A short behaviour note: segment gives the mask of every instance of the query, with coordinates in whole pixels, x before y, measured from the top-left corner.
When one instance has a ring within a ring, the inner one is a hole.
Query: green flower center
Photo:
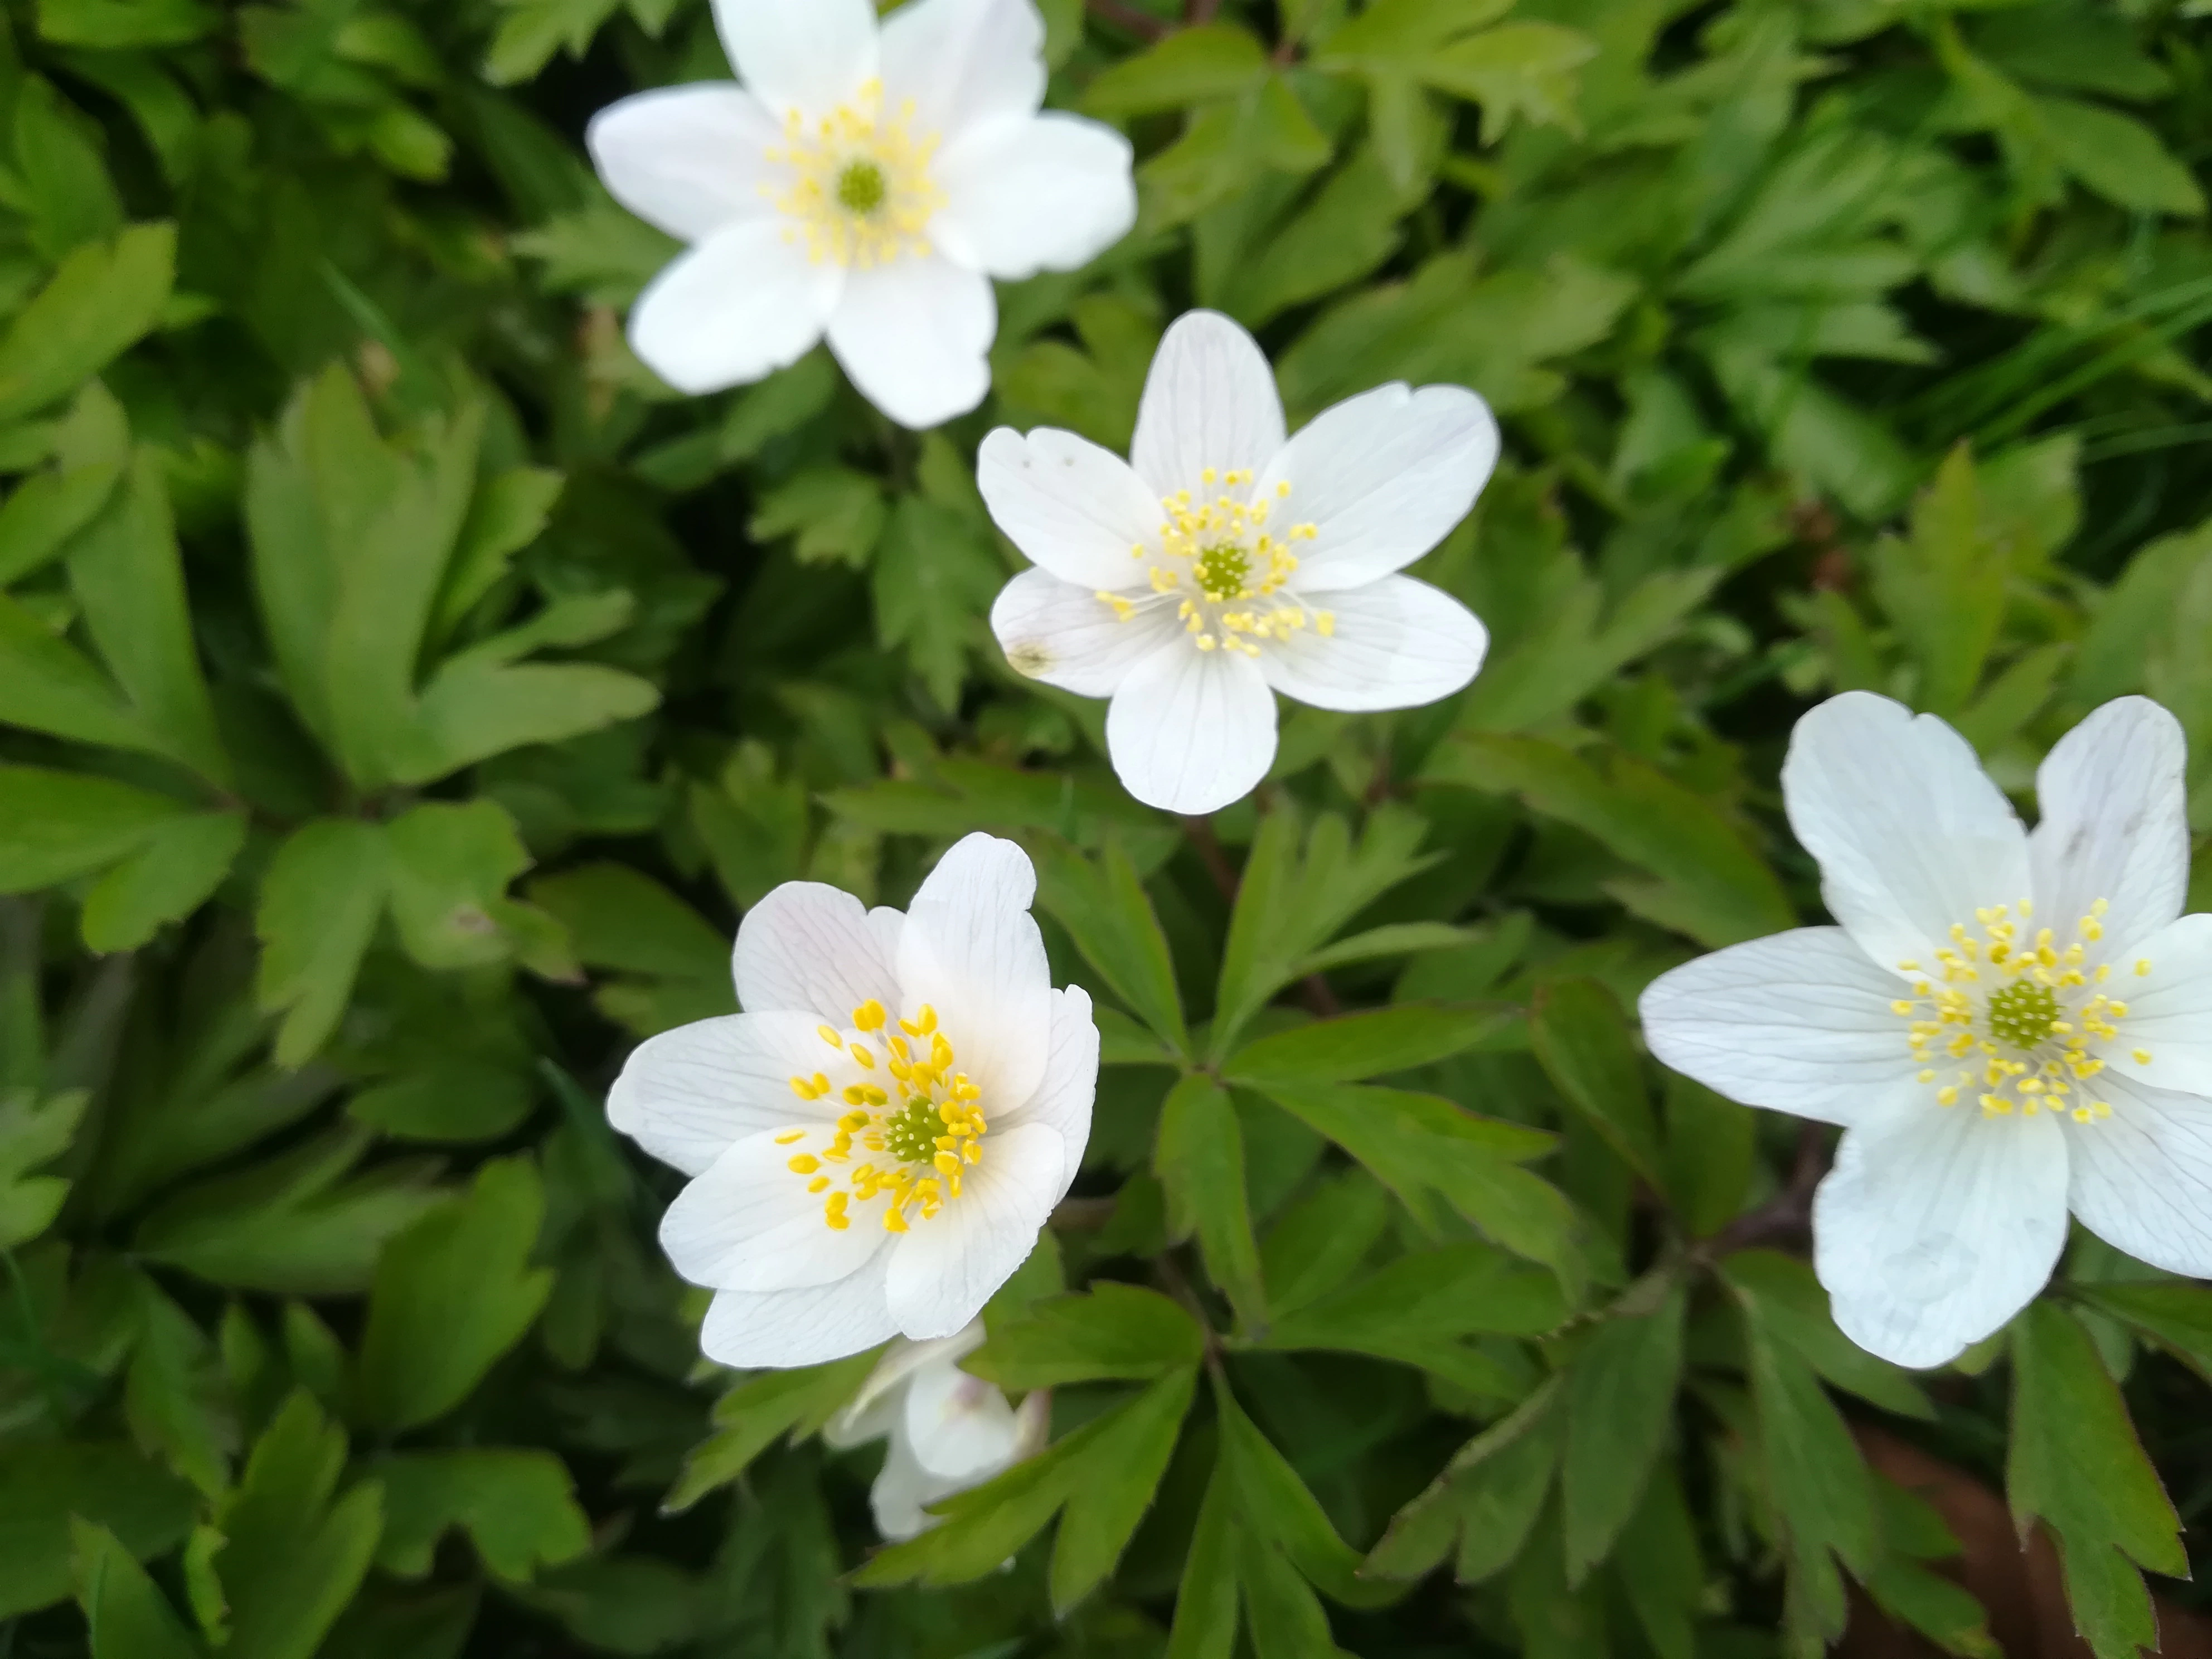
[[[902,1109],[884,1118],[882,1129],[885,1151],[905,1164],[930,1163],[939,1152],[938,1139],[947,1133],[947,1127],[935,1103],[927,1099],[914,1099]]]
[[[1211,601],[1222,601],[1243,597],[1250,566],[1249,554],[1244,547],[1232,543],[1222,543],[1203,548],[1195,562],[1194,574],[1205,597]]]
[[[2057,1000],[2051,988],[2031,979],[2015,980],[1990,996],[1986,1010],[1990,1033],[1996,1040],[2021,1051],[2034,1051],[2050,1038],[2061,1013]]]
[[[836,197],[840,206],[849,213],[860,216],[872,215],[882,207],[889,191],[884,171],[873,161],[862,160],[848,162],[839,173],[836,185]]]

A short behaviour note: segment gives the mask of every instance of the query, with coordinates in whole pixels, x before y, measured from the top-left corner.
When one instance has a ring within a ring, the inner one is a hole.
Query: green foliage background
[[[1932,1510],[1863,1464],[1848,1425],[1872,1421],[1995,1483],[2060,1540],[2076,1618],[2107,1659],[2151,1637],[2141,1568],[2185,1571],[2179,1525],[2212,1503],[2200,1372],[2212,1367],[2212,1297],[2080,1238],[2047,1298],[1949,1371],[1909,1378],[1843,1341],[1802,1258],[1824,1138],[1659,1074],[1622,1011],[1665,965],[1819,914],[1814,872],[1781,827],[1774,779],[1790,720],[1832,690],[1875,686],[1955,721],[2014,789],[2066,725],[2112,696],[2147,690],[2191,728],[2198,829],[2212,829],[2212,43],[2202,0],[1048,0],[1054,100],[1125,125],[1140,155],[1140,229],[1091,269],[1006,289],[991,404],[922,438],[886,426],[820,356],[728,397],[673,397],[626,353],[618,313],[670,248],[609,203],[580,155],[583,121],[629,89],[726,74],[701,0],[9,0],[0,74],[0,1654],[153,1659],[645,1654],[1217,1659],[1324,1654],[1752,1656],[1814,1651],[1844,1624],[1848,1583],[1953,1653],[1990,1650]],[[674,1177],[614,1140],[598,1103],[631,1041],[730,1006],[726,942],[744,905],[801,876],[901,903],[939,848],[979,827],[1030,848],[1057,969],[1099,999],[1107,1060],[1088,1164],[1052,1236],[993,1308],[980,1374],[1054,1393],[1054,1443],[912,1546],[871,1556],[868,1451],[834,1455],[811,1437],[867,1364],[735,1380],[696,1360],[699,1311],[652,1244]],[[1502,413],[1509,455],[1477,515],[1421,567],[1491,624],[1492,659],[1455,702],[1386,718],[1291,711],[1271,783],[1204,824],[1136,807],[1103,763],[1102,709],[1013,677],[981,620],[1015,560],[979,509],[971,455],[990,424],[1061,424],[1120,447],[1163,324],[1192,303],[1237,315],[1275,353],[1294,421],[1388,378],[1470,384]]]

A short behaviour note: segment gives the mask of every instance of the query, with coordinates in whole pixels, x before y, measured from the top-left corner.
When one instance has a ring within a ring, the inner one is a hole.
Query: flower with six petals
[[[1837,1161],[1815,1196],[1814,1259],[1840,1328],[1867,1350],[1906,1366],[1941,1364],[2000,1328],[2046,1283],[2066,1239],[2069,1215],[2136,1259],[2184,1274],[2212,1277],[2212,915],[2183,915],[2190,858],[2182,730],[2164,708],[2138,697],[2105,705],[2060,740],[2038,774],[2041,821],[2027,832],[1961,737],[1945,723],[1866,692],[1826,702],[1798,723],[1782,779],[1792,828],[1820,865],[1827,907],[1839,926],[1798,930],[1731,947],[1662,975],[1640,1006],[1650,1050],[1665,1063],[1738,1101],[1844,1126]]]
[[[1079,267],[1121,238],[1135,221],[1130,146],[1111,128],[1042,108],[1043,25],[1031,0],[911,0],[879,25],[871,0],[714,0],[715,22],[743,84],[699,83],[637,94],[599,112],[586,142],[606,187],[629,210],[691,246],[644,290],[629,315],[635,353],[670,385],[695,394],[750,382],[795,361],[824,337],[857,388],[894,421],[921,429],[973,409],[987,393],[997,309],[990,280]]]
[[[1277,750],[1274,691],[1328,710],[1370,711],[1423,705],[1459,691],[1477,672],[1487,643],[1484,627],[1456,599],[1400,572],[1437,544],[1468,512],[1498,457],[1498,430],[1484,401],[1462,387],[1386,386],[1335,404],[1290,438],[1270,366],[1252,337],[1227,318],[1201,310],[1180,318],[1163,339],[1145,386],[1129,463],[1065,430],[993,431],[979,452],[978,484],[995,522],[1036,568],[1014,577],[994,603],[991,623],[1012,665],[1024,675],[1084,696],[1111,697],[1105,735],[1122,783],[1141,802],[1176,812],[1206,813],[1240,799],[1265,777]]]
[[[1030,904],[1036,878],[1027,856],[1012,843],[975,833],[945,854],[903,915],[816,883],[786,883],[743,918],[733,958],[740,1012],[657,1035],[635,1050],[609,1095],[609,1120],[651,1153],[693,1178],[664,1217],[660,1242],[679,1274],[715,1291],[701,1337],[707,1355],[732,1366],[804,1366],[864,1351],[897,1334],[921,1341],[957,1334],[1024,1258],[1077,1170],[1087,1142],[1100,1042],[1082,989],[1054,990]]]

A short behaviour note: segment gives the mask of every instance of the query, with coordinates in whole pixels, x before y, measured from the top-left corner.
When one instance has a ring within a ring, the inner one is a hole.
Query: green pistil
[[[848,213],[861,216],[873,215],[883,204],[887,194],[887,184],[881,168],[872,161],[858,161],[847,165],[838,177],[836,188],[837,204]]]
[[[1243,597],[1250,564],[1247,550],[1234,543],[1216,544],[1201,550],[1195,564],[1195,578],[1206,599],[1219,602]]]
[[[939,1151],[936,1142],[946,1131],[937,1105],[925,1099],[910,1100],[904,1109],[886,1119],[884,1127],[886,1151],[903,1163],[929,1163]]]
[[[1989,1028],[1992,1037],[2021,1051],[2032,1052],[2049,1039],[2060,1012],[2056,995],[2050,988],[2027,979],[2007,985],[1990,998],[1988,1008]]]

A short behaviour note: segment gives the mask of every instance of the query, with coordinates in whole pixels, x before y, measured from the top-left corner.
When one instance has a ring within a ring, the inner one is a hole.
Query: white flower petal
[[[1188,312],[1168,329],[1152,361],[1140,402],[1132,453],[1133,467],[1155,496],[1188,489],[1197,500],[1223,493],[1223,485],[1206,485],[1203,471],[1261,471],[1273,459],[1285,441],[1285,419],[1272,368],[1255,340],[1237,324],[1216,312]]]
[[[1363,587],[1311,595],[1304,590],[1302,568],[1297,591],[1284,597],[1307,608],[1308,626],[1265,645],[1259,665],[1274,690],[1316,708],[1355,712],[1415,707],[1438,701],[1463,689],[1476,674],[1487,648],[1487,630],[1461,602],[1424,581],[1401,575],[1387,575]],[[1315,623],[1324,611],[1331,621],[1331,632],[1324,636]]]
[[[1928,960],[1954,923],[1973,927],[1978,908],[2016,904],[2031,893],[2027,837],[2007,800],[1984,773],[1970,745],[1948,724],[1869,692],[1850,692],[1831,698],[1800,720],[1782,773],[1790,821],[1801,842],[1820,860],[1828,909],[1879,965]]]
[[[1333,405],[1293,436],[1261,472],[1255,498],[1267,504],[1277,526],[1315,525],[1315,538],[1299,546],[1298,587],[1310,594],[1359,586],[1401,569],[1430,550],[1468,514],[1498,459],[1500,434],[1485,400],[1462,387],[1391,384]]]
[[[945,1483],[933,1478],[921,1466],[904,1437],[894,1435],[883,1466],[870,1490],[872,1516],[879,1535],[889,1542],[902,1542],[915,1537],[936,1524],[936,1518],[927,1514],[924,1506],[950,1494]]]
[[[1010,842],[978,833],[969,836],[946,853],[918,890],[907,915],[898,966],[905,1018],[926,1003],[936,1011],[942,1032],[955,1049],[955,1066],[984,1091],[979,1103],[988,1123],[1032,1095],[1044,1074],[1049,1046],[1052,1004],[1049,967],[1040,931],[1028,908],[1036,888],[1034,868],[1024,852]]]
[[[1264,778],[1276,752],[1276,714],[1273,694],[1259,665],[1239,652],[1200,652],[1183,636],[1134,665],[1112,696],[1105,727],[1110,757],[1124,787],[1139,801],[1159,809],[1188,815],[1210,812],[1241,799]]]
[[[608,1095],[607,1111],[611,1127],[637,1141],[651,1156],[690,1175],[699,1176],[740,1138],[811,1119],[831,1120],[842,1108],[832,1097],[811,1103],[794,1095],[788,1080],[793,1076],[833,1075],[837,1088],[857,1079],[857,1068],[829,1050],[814,1017],[783,1012],[713,1018],[658,1034],[634,1049]]]
[[[892,1251],[880,1247],[860,1270],[833,1285],[768,1292],[720,1291],[714,1297],[702,1328],[701,1346],[708,1357],[723,1364],[743,1369],[803,1367],[864,1352],[897,1334],[884,1290]],[[885,1246],[890,1238],[878,1229],[875,1236]]]
[[[1919,1369],[1942,1364],[2002,1327],[2045,1285],[2066,1239],[2068,1142],[2052,1116],[1987,1118],[1971,1103],[1945,1109],[1924,1099],[1903,1103],[1846,1131],[1833,1169],[1819,1188],[1814,1206],[1815,1266],[1839,1328],[1863,1348],[1899,1364]]]
[[[793,882],[779,884],[744,915],[732,952],[735,983],[739,1005],[750,1012],[781,1009],[805,1012],[818,1024],[826,1019],[843,1027],[857,1007],[872,1000],[896,1008],[899,988],[895,969],[897,912],[879,909],[872,915],[853,895],[823,883]]]
[[[1163,507],[1126,461],[1074,434],[1044,427],[1024,435],[1004,427],[989,433],[978,452],[977,486],[995,524],[1033,564],[1090,592],[1141,586],[1150,567],[1134,550],[1152,544],[1162,525]]]
[[[2041,818],[2031,838],[2039,919],[2063,938],[2100,898],[2111,903],[2104,925],[2109,945],[2122,954],[2175,920],[2185,907],[2191,852],[2185,797],[2186,741],[2179,721],[2160,705],[2142,697],[2126,697],[2101,706],[2059,740],[2037,774]]]
[[[763,193],[774,185],[766,151],[781,142],[780,128],[756,98],[733,83],[705,83],[674,87],[629,96],[598,112],[586,128],[586,144],[601,179],[621,205],[665,232],[690,242],[700,241],[726,224],[772,214],[775,207]]]
[[[632,308],[629,325],[629,341],[638,357],[668,385],[697,395],[754,381],[799,359],[820,339],[843,284],[843,273],[834,264],[811,264],[804,247],[789,240],[780,219],[761,217],[727,224],[673,261],[647,287]]]
[[[948,198],[930,233],[958,261],[1005,280],[1023,280],[1042,270],[1071,270],[1081,267],[1121,240],[1135,223],[1137,204],[1129,141],[1103,124],[1056,112],[971,128],[939,161],[935,173]]]
[[[1041,107],[1046,87],[1043,21],[1031,0],[908,0],[884,21],[881,33],[881,70],[886,112],[913,106],[912,130],[920,139],[935,136],[946,149],[978,126],[1030,116]]]
[[[987,1334],[980,1320],[951,1337],[918,1343],[895,1339],[855,1395],[823,1428],[823,1438],[834,1448],[847,1449],[889,1432],[902,1410],[902,1386],[921,1368],[939,1363],[953,1364],[981,1345]]]
[[[720,1289],[765,1291],[828,1285],[856,1272],[882,1244],[884,1199],[851,1200],[849,1225],[839,1230],[827,1225],[823,1197],[807,1192],[808,1179],[787,1168],[788,1160],[805,1146],[779,1142],[772,1132],[750,1135],[735,1143],[683,1190],[664,1215],[659,1231],[660,1244],[678,1273],[693,1284]],[[829,1133],[826,1127],[805,1143],[818,1151]]]
[[[1145,594],[1126,622],[1093,591],[1066,582],[1044,570],[1032,568],[1012,579],[994,603],[989,622],[1011,666],[1024,676],[1085,696],[1109,696],[1139,661],[1184,636],[1172,606]]]
[[[2119,1024],[2121,1036],[2100,1050],[2111,1070],[2152,1088],[2212,1095],[2212,915],[2199,914],[2182,917],[2124,956],[2106,990],[2127,1006],[2128,1014]],[[2136,962],[2148,962],[2150,972],[2138,976],[2133,970]],[[2137,1048],[2151,1056],[2148,1064],[2137,1062],[2132,1056]]]
[[[1067,1165],[1059,1197],[1064,1196],[1079,1170],[1090,1133],[1100,1060],[1100,1036],[1092,1018],[1091,999],[1080,987],[1054,991],[1050,1025],[1050,1052],[1043,1078],[1031,1098],[1003,1118],[1008,1127],[1031,1121],[1045,1123],[1060,1133],[1067,1153]]]
[[[1907,1043],[1906,1022],[1891,1009],[1902,990],[1898,975],[1873,963],[1839,927],[1796,930],[1729,947],[1671,970],[1646,988],[1638,1006],[1650,1051],[1662,1063],[1740,1103],[1846,1126],[1862,1121],[1904,1092],[1935,1110],[1933,1092],[1914,1081],[1917,1068]]]
[[[2112,1115],[2085,1125],[2065,1120],[2070,1164],[2069,1206],[2082,1223],[2108,1243],[2150,1265],[2194,1278],[2212,1277],[2212,1098],[2143,1086],[2136,1079],[2108,1073],[2087,1086],[2112,1107]]]
[[[712,0],[721,42],[742,82],[781,118],[791,109],[817,118],[855,100],[864,85],[878,75],[878,33],[874,8],[869,0]]]
[[[990,374],[987,355],[996,329],[995,301],[988,278],[934,254],[903,256],[885,265],[850,271],[826,330],[831,349],[856,387],[885,416],[913,430],[927,429],[975,408],[989,390]]]
[[[939,1479],[976,1483],[1006,1468],[1013,1459],[1018,1432],[1012,1407],[996,1387],[962,1371],[948,1361],[916,1370],[906,1391],[899,1430],[922,1469]]]
[[[885,1285],[898,1329],[915,1340],[951,1334],[976,1316],[990,1297],[1028,1256],[1061,1189],[1066,1152],[1057,1131],[1033,1121],[988,1133],[981,1143],[982,1160],[963,1174],[963,1191],[934,1218],[913,1219],[911,1231],[896,1237]]]

